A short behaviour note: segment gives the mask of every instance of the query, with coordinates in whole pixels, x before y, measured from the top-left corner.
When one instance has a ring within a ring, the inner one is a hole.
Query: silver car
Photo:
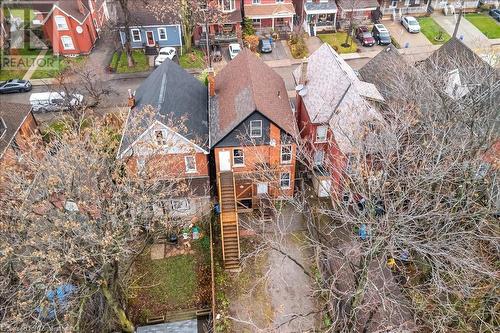
[[[419,33],[421,29],[419,24],[417,20],[413,17],[409,16],[404,16],[401,20],[401,24],[405,27],[408,32],[413,33]]]

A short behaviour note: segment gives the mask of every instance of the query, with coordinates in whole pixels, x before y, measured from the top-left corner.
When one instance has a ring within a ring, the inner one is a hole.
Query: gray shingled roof
[[[338,0],[338,6],[344,10],[345,11],[351,11],[353,7],[356,9],[374,8],[378,8],[379,4],[377,0],[360,0],[356,1],[348,0]]]
[[[0,102],[0,116],[5,124],[6,128],[0,135],[0,157],[2,157],[7,148],[10,144],[12,140],[16,135],[20,127],[23,123],[30,112],[31,106],[27,104],[9,103],[4,102]]]
[[[368,100],[375,100],[380,102],[384,100],[374,85],[360,80],[354,71],[326,42],[308,58],[305,88],[306,93],[302,99],[312,123],[329,124],[335,136],[335,140],[342,152],[348,153],[355,149],[362,136],[366,123],[383,121],[382,117]],[[300,82],[303,64],[301,64],[293,73],[296,83]]]
[[[208,95],[206,86],[174,62],[167,59],[140,85],[136,92],[136,107],[130,111],[119,152],[119,156],[126,151],[139,135],[152,125],[155,120],[167,125],[167,121],[171,118],[175,121],[182,120],[182,126],[188,131],[181,131],[181,135],[204,149],[208,149]],[[148,117],[140,121],[136,121],[146,106],[151,106],[157,111],[154,118]],[[137,123],[141,124],[139,129],[131,128]]]
[[[337,6],[334,0],[331,0],[327,2],[305,2],[305,7],[304,7],[307,14],[314,12],[322,11],[326,12],[328,11],[332,12],[336,12],[337,10]]]

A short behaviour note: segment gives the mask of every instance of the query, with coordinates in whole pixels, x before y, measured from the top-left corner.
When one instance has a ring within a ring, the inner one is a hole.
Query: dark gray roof
[[[179,17],[172,13],[163,11],[159,12],[154,10],[153,7],[148,7],[150,3],[146,0],[130,0],[128,4],[130,15],[130,19],[129,26],[142,26],[165,25],[178,24],[180,21]],[[124,25],[124,16],[120,6],[117,4],[118,18],[119,24]]]
[[[182,129],[178,130],[179,134],[204,149],[208,149],[208,94],[206,86],[174,62],[167,59],[140,85],[136,92],[136,106],[130,111],[119,152],[120,155],[156,120],[166,125],[171,118],[174,122],[182,121]],[[152,106],[156,111],[156,116],[139,118],[141,111],[147,106]],[[132,124],[138,124],[139,128],[131,128],[137,126]]]
[[[352,11],[353,7],[355,9],[374,8],[378,8],[379,4],[377,0],[359,0],[355,1],[345,0],[338,0],[338,6],[344,10],[345,11]]]
[[[30,105],[24,104],[12,103],[0,102],[0,127],[2,128],[6,127],[4,131],[0,129],[0,157],[2,157],[5,151],[10,144],[28,115],[31,109]]]
[[[334,0],[331,0],[327,2],[305,2],[305,10],[308,11],[322,11],[333,10],[331,11],[337,10],[337,6]]]
[[[198,333],[197,319],[193,319],[191,320],[186,320],[168,323],[158,324],[154,325],[142,326],[137,327],[137,333],[167,333],[171,332],[182,333]]]

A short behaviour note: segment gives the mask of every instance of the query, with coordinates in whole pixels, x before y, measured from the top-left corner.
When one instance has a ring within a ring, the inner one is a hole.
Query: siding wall
[[[147,43],[146,34],[147,31],[152,31],[154,38],[155,42],[161,47],[171,46],[174,47],[182,45],[180,25],[162,25],[160,26],[155,26],[133,27],[130,29],[139,29],[141,34],[141,42],[131,42],[132,48],[141,48]],[[167,33],[167,40],[160,40],[159,35],[158,28],[165,28]],[[122,44],[124,44],[126,39],[126,35],[124,31],[120,31],[120,36]]]

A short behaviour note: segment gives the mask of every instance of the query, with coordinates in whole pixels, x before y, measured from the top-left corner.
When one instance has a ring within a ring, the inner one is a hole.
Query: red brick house
[[[244,16],[252,20],[255,28],[259,31],[263,31],[267,32],[272,30],[277,31],[289,32],[293,30],[295,11],[294,5],[292,0],[244,0]]]
[[[264,205],[269,198],[276,199],[292,196],[294,192],[296,149],[295,139],[297,135],[296,126],[285,85],[282,78],[249,50],[244,48],[215,78],[212,73],[209,78],[210,146],[215,165],[219,202],[221,210],[221,226],[223,242],[223,255],[226,269],[235,269],[239,268],[239,236],[238,213],[249,212]]]
[[[385,101],[374,85],[360,80],[352,69],[326,42],[293,72],[298,91],[296,116],[300,133],[305,145],[304,158],[306,165],[314,174],[313,180],[318,196],[326,197],[331,195],[338,198],[342,194],[341,177],[348,173],[354,157],[361,147],[366,147],[369,143],[371,134],[383,126],[384,122],[375,105]]]
[[[29,2],[33,8],[43,19],[41,21],[44,33],[51,45],[54,54],[58,55],[71,56],[89,54],[92,50],[96,42],[99,37],[99,33],[103,26],[109,18],[109,14],[106,2],[106,0],[64,0],[56,1],[51,5],[47,7],[47,1],[40,1],[40,5],[37,5],[35,0],[35,3]]]
[[[340,24],[343,25],[350,21],[352,18],[356,22],[364,22],[372,20],[372,16],[379,6],[378,0],[337,0],[338,12],[337,16]]]
[[[217,1],[222,11],[222,17],[214,19],[218,22],[208,22],[208,32],[211,45],[212,44],[224,44],[238,41],[242,36],[241,24],[242,22],[242,0],[211,0],[212,1]],[[194,31],[193,36],[196,45],[206,45],[206,38],[207,26],[206,22],[200,22]]]
[[[207,88],[173,61],[167,60],[154,71],[141,85],[130,99],[131,107],[120,143],[118,158],[125,161],[128,173],[132,177],[138,173],[142,173],[158,182],[173,182],[178,190],[168,200],[155,203],[154,211],[182,220],[189,220],[206,212],[210,204],[208,159],[209,155],[208,138],[208,99]]]

